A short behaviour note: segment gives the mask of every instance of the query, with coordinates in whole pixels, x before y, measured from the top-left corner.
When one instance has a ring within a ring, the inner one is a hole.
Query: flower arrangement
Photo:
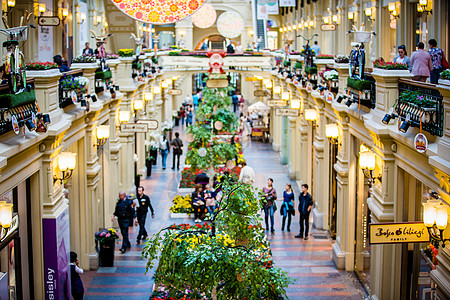
[[[329,81],[330,80],[337,80],[338,78],[338,72],[335,70],[328,70],[330,71],[325,71],[323,74],[323,75],[325,79],[325,80]]]
[[[132,57],[134,54],[135,53],[133,49],[120,49],[118,52],[119,57]]]
[[[378,61],[374,63],[374,68],[389,70],[408,70],[408,66],[405,64],[401,63],[383,62]]]
[[[172,125],[173,125],[171,121],[167,120],[166,120],[161,123],[161,130],[162,128],[163,132],[167,132],[171,130],[172,130]]]
[[[86,77],[81,76],[77,77],[73,77],[72,75],[64,75],[60,80],[60,84],[62,89],[65,90],[78,90],[85,91],[87,85],[89,81]]]
[[[171,56],[179,56],[180,55],[180,51],[176,51],[173,50],[169,51],[168,55]]]
[[[433,245],[430,243],[423,250],[425,254],[430,260],[433,264],[433,265],[437,265],[438,263],[437,257],[438,253],[438,249]]]
[[[72,59],[72,63],[94,63],[96,62],[96,58],[93,56],[85,55],[81,55],[77,57],[75,57]]]
[[[101,243],[105,244],[111,242],[115,242],[113,241],[117,239],[120,237],[116,234],[118,233],[112,228],[108,228],[110,229],[104,229],[96,233],[95,234],[95,239]]]
[[[170,48],[176,50],[174,49],[179,49],[179,47],[175,45],[171,45],[173,46],[170,46]]]
[[[193,213],[193,208],[191,202],[191,198],[190,194],[189,194],[185,196],[177,195],[173,200],[173,204],[170,208],[171,213],[185,213],[189,214]]]
[[[118,59],[119,57],[119,55],[112,53],[107,53],[106,55],[106,59]]]
[[[435,108],[436,106],[436,102],[432,100],[427,99],[423,94],[418,91],[404,91],[399,95],[399,100],[403,101],[408,102],[415,105],[420,108]]]
[[[345,55],[336,55],[334,59],[336,63],[349,63],[349,56]]]
[[[440,73],[440,79],[446,80],[450,80],[450,70],[448,69]]]
[[[26,66],[26,70],[45,70],[54,69],[58,68],[58,65],[55,63],[47,61],[48,62],[43,62],[27,63]]]
[[[334,56],[332,55],[325,54],[321,54],[317,56],[316,55],[316,59],[334,59]]]

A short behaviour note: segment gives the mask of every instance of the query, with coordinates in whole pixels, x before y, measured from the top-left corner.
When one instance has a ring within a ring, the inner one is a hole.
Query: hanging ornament
[[[220,121],[216,121],[214,124],[215,129],[218,130],[219,130],[223,129],[223,123]]]
[[[194,140],[194,135],[192,133],[188,133],[190,134],[187,134],[186,138],[188,142],[193,142]]]
[[[196,12],[192,15],[192,20],[194,25],[199,28],[208,28],[212,26],[215,22],[217,17],[216,10],[210,5],[206,3]]]
[[[203,148],[199,148],[198,151],[198,155],[201,157],[205,157],[207,153],[207,150],[206,149],[202,147]]]
[[[16,116],[12,115],[11,116],[11,121],[13,129],[15,133],[15,134],[19,134],[20,133],[20,129]]]
[[[209,169],[206,174],[209,178],[212,178],[214,175],[215,174],[214,169]]]
[[[230,11],[225,11],[227,12],[222,13],[217,20],[217,28],[219,33],[223,36],[230,39],[238,37],[242,32],[244,28],[245,24],[243,17],[239,13]]]
[[[120,10],[132,18],[145,23],[158,24],[165,24],[174,23],[183,19],[191,15],[199,9],[207,0],[113,0],[113,2],[117,7]]]
[[[226,167],[231,170],[231,169],[235,168],[233,167],[235,166],[233,161],[229,160],[228,160],[226,164]]]

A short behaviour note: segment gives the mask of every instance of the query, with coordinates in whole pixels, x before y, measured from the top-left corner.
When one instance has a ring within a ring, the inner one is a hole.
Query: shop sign
[[[6,229],[2,227],[1,230],[1,234],[2,238],[0,242],[2,242],[5,240],[18,229],[19,225],[19,216],[17,215],[15,215],[12,219],[10,227]]]
[[[183,92],[179,89],[170,89],[168,92],[168,94],[174,96],[183,94],[181,93]]]
[[[321,31],[335,31],[336,29],[336,25],[334,24],[321,24]]]
[[[430,240],[429,232],[423,222],[407,222],[403,223],[374,223],[369,225],[370,227],[369,244],[380,244],[403,243],[408,243],[429,242]]]
[[[137,123],[143,123],[147,124],[148,128],[148,130],[156,130],[158,127],[158,121],[156,120],[150,120],[140,119],[142,120],[138,120]]]
[[[123,133],[145,133],[149,131],[147,123],[122,123],[120,127],[120,131]]]
[[[298,117],[300,111],[298,109],[282,108],[278,108],[276,111],[276,115],[279,116],[283,116]]]
[[[41,26],[58,26],[60,25],[60,21],[59,17],[55,16],[43,16],[38,18],[38,24]]]
[[[306,88],[307,92],[312,92],[312,83],[311,82],[307,82]]]
[[[334,96],[332,92],[329,91],[325,93],[326,95],[326,100],[328,103],[332,103],[334,100]]]
[[[255,90],[254,92],[254,96],[257,97],[267,97],[269,94],[269,92],[265,90]]]
[[[209,88],[224,88],[228,87],[229,83],[227,79],[208,79],[206,83],[206,86]]]
[[[287,101],[285,100],[267,100],[267,105],[270,107],[282,107],[287,106]]]
[[[428,145],[428,143],[427,139],[425,135],[421,133],[418,133],[415,137],[414,142],[414,146],[416,150],[420,153],[424,153],[427,149]]]

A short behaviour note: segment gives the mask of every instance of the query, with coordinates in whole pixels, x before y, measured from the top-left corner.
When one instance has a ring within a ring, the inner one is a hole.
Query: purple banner
[[[43,219],[43,237],[44,260],[44,271],[45,299],[48,300],[65,299],[70,300],[70,291],[69,262],[70,242],[69,219],[68,208],[55,219],[47,218]]]

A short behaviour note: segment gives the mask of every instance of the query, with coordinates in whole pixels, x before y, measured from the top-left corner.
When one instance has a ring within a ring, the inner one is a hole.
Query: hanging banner
[[[406,222],[404,223],[379,223],[369,224],[370,228],[369,243],[372,244],[380,244],[403,243],[408,243],[429,242],[430,240],[429,232],[423,222]]]
[[[279,6],[282,7],[295,7],[296,3],[296,0],[279,0]]]
[[[45,300],[62,299],[70,299],[70,283],[69,279],[70,273],[69,262],[70,241],[69,218],[69,210],[67,207],[60,215],[55,218],[42,218],[43,225],[44,275]]]
[[[260,20],[266,20],[268,19],[268,15],[266,6],[264,5],[259,5],[258,3],[257,10],[257,19]]]
[[[278,4],[278,0],[258,0],[258,6],[265,6],[265,12],[270,15],[270,14],[274,15],[273,14],[277,15],[279,12]]]

